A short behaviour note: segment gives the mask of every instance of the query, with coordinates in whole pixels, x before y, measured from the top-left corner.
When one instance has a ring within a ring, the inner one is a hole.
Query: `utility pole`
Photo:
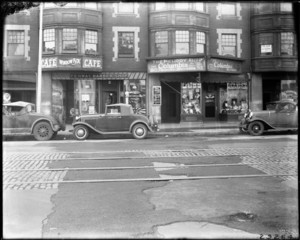
[[[37,83],[36,87],[37,89],[36,106],[36,110],[39,114],[41,111],[41,104],[42,98],[41,100],[42,92],[41,94],[42,88],[42,50],[43,32],[43,4],[41,1],[40,6],[40,11],[39,20],[40,18],[39,27],[39,41],[38,60],[38,70]]]

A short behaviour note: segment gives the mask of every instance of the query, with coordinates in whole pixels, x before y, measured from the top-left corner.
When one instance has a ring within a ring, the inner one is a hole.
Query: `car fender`
[[[105,134],[105,132],[100,131],[89,124],[84,122],[76,122],[72,124],[73,128],[74,128],[79,125],[83,125],[87,127],[87,128],[96,132],[97,133],[101,134]]]
[[[48,120],[50,119],[44,118],[40,118],[36,120],[35,120],[32,125],[31,128],[31,134],[33,134],[33,130],[36,124],[42,121],[45,121],[49,123],[51,127],[54,132],[56,132],[60,129],[56,129],[53,124],[52,121]]]
[[[138,124],[142,124],[146,126],[149,131],[152,132],[153,131],[147,122],[139,120],[136,120],[130,125],[129,132],[132,132],[132,130],[134,126],[134,125]]]
[[[247,126],[248,128],[249,124],[255,121],[258,121],[263,123],[265,127],[266,125],[267,127],[267,129],[275,129],[275,127],[271,125],[264,120],[260,118],[252,118],[248,121]]]

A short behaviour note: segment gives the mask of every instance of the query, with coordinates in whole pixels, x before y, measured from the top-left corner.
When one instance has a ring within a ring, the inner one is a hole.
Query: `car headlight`
[[[75,119],[76,121],[80,120],[80,116],[76,116]]]

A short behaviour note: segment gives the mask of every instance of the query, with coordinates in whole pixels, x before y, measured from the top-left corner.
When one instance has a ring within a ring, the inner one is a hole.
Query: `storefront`
[[[221,120],[236,121],[247,111],[249,102],[248,85],[248,79],[247,74],[242,74],[242,60],[232,60],[217,58],[183,58],[181,59],[148,60],[148,66],[149,88],[149,112],[154,115],[163,123],[196,122],[214,120],[212,121]],[[223,119],[222,114],[224,112],[223,105],[226,100],[228,104],[228,108],[226,112],[227,117]]]

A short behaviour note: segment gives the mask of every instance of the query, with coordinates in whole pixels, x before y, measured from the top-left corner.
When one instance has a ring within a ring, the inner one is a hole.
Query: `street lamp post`
[[[39,19],[40,17],[39,28],[39,41],[38,60],[38,67],[37,86],[37,94],[36,103],[37,107],[36,110],[39,114],[41,111],[41,104],[42,98],[41,100],[42,93],[41,95],[42,87],[42,54],[43,28],[43,4],[41,1],[40,6],[40,14]]]

